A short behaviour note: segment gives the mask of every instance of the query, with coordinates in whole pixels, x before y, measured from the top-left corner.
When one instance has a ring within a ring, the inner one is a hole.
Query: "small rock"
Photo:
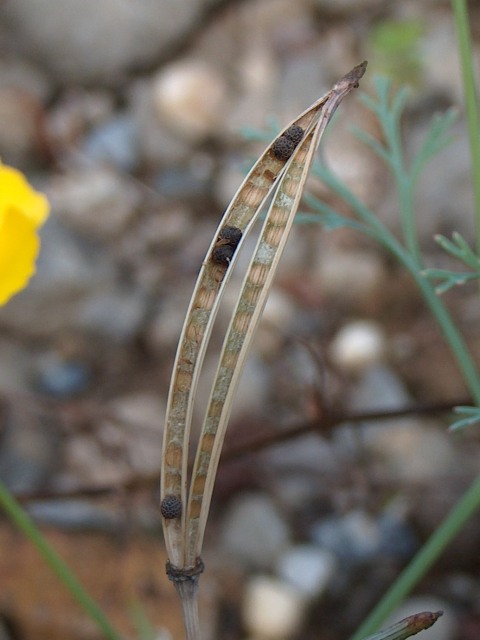
[[[294,588],[278,580],[264,576],[259,576],[250,580],[246,587],[243,609],[243,616],[245,625],[250,634],[258,640],[287,640],[297,633],[301,625],[304,614],[304,599]]]
[[[43,109],[41,103],[34,94],[20,87],[2,87],[0,91],[0,155],[4,163],[19,166],[31,164],[32,156],[38,159],[40,149],[39,145],[40,137],[39,126]]]
[[[2,57],[0,64],[0,89],[7,87],[11,88],[15,87],[35,96],[42,104],[50,97],[53,88],[50,80],[47,75],[38,67],[29,63],[23,59],[15,57]]]
[[[77,305],[77,323],[82,329],[95,332],[95,333],[108,335],[111,339],[121,342],[127,342],[133,339],[139,333],[147,314],[148,300],[146,296],[134,286],[124,287],[119,286],[108,290],[100,290],[93,292]]]
[[[37,359],[36,366],[36,384],[40,391],[54,397],[64,399],[71,398],[86,391],[92,380],[90,368],[86,363],[76,359],[64,358],[59,354],[54,352],[50,352]]]
[[[202,197],[208,197],[211,192],[211,187],[212,173],[214,166],[210,157],[205,154],[199,153],[192,154],[187,165],[166,167],[159,172],[155,179],[154,186],[157,191],[165,198],[181,200],[195,200]]]
[[[138,0],[133,4],[119,0],[102,0],[101,4],[93,0],[84,0],[80,6],[76,0],[64,0],[59,11],[56,0],[39,0],[33,4],[28,0],[19,0],[14,3],[3,5],[0,11],[0,18],[7,26],[10,37],[15,43],[17,49],[21,49],[35,60],[41,60],[56,77],[69,83],[88,81],[98,81],[114,85],[124,78],[124,73],[135,66],[147,64],[168,51],[197,20],[202,9],[207,3],[203,0],[177,0],[173,9],[170,0]]]
[[[317,598],[326,590],[335,571],[336,565],[335,557],[328,550],[308,545],[292,547],[288,549],[281,555],[277,564],[277,573],[282,580],[292,586],[307,599]]]
[[[119,235],[132,219],[140,202],[140,195],[136,188],[131,183],[105,167],[96,168],[73,171],[65,176],[56,178],[50,186],[48,194],[55,212],[62,220],[76,230],[92,238],[105,239],[111,239]]]
[[[94,90],[77,87],[65,90],[46,114],[46,126],[49,142],[58,154],[65,150],[76,149],[81,144],[86,132],[92,128],[100,127],[105,122],[112,118],[115,109],[114,98],[113,94],[105,89]]]
[[[380,545],[380,532],[377,522],[362,511],[353,511],[343,516],[336,516],[323,520],[312,528],[312,537],[319,546],[332,552],[348,567],[358,566],[369,562],[375,557]]]
[[[223,129],[224,125],[227,90],[222,77],[211,65],[195,60],[187,60],[170,65],[163,69],[155,80],[152,89],[153,94],[152,98],[157,110],[159,117],[172,127],[174,131],[192,141],[200,140],[208,135],[216,135]]]
[[[268,497],[260,494],[253,494],[239,496],[229,508],[224,520],[222,536],[223,546],[226,550],[244,562],[254,567],[267,568],[271,567],[274,562],[287,545],[289,534],[287,526]]]
[[[58,461],[58,443],[56,425],[49,416],[45,415],[32,403],[23,403],[10,404],[6,412],[6,427],[2,437],[0,456],[0,478],[11,490],[20,492],[37,490],[51,477],[53,469]]]
[[[28,505],[28,512],[36,521],[42,524],[72,531],[83,531],[87,530],[114,533],[123,524],[123,518],[121,514],[116,515],[110,511],[90,501],[82,500],[72,500],[62,500],[35,502]]]
[[[363,371],[357,382],[352,392],[348,403],[351,410],[358,411],[385,411],[399,409],[407,405],[411,400],[409,395],[403,383],[392,369],[382,363],[377,363]]]
[[[31,354],[24,344],[13,340],[8,336],[0,341],[0,351],[2,355],[0,359],[0,396],[9,396],[25,392],[29,387],[31,368]]]
[[[137,124],[130,114],[119,114],[91,131],[84,141],[83,148],[84,153],[97,164],[105,163],[125,172],[132,172],[136,168],[138,160],[138,147]]]
[[[338,469],[342,462],[335,449],[330,442],[313,434],[306,434],[297,438],[273,445],[262,454],[262,460],[274,480],[277,499],[284,509],[294,513],[301,513],[308,509],[318,498],[319,491],[318,487],[323,485],[327,479],[338,473]]]
[[[158,425],[163,423],[165,407],[157,398],[147,394],[134,394],[113,400],[106,409],[105,416],[101,418],[94,434],[76,434],[66,442],[65,453],[65,475],[67,480],[92,484],[117,484],[135,476],[142,477],[157,472],[160,468],[162,444],[161,434],[158,429]]]
[[[386,340],[382,329],[380,325],[371,321],[355,321],[347,324],[337,333],[332,342],[330,348],[330,353],[333,362],[343,370],[353,373],[357,373],[361,370],[369,366],[382,360],[386,349]]]
[[[379,258],[369,252],[350,249],[348,251],[326,245],[325,250],[318,253],[318,262],[314,275],[317,284],[324,292],[346,303],[365,306],[378,292],[385,280],[385,272],[384,267]]]
[[[382,556],[386,556],[395,560],[405,561],[411,558],[420,545],[419,541],[412,528],[406,521],[404,517],[400,516],[393,509],[388,509],[386,512],[382,513],[378,521],[380,538],[379,552]]]

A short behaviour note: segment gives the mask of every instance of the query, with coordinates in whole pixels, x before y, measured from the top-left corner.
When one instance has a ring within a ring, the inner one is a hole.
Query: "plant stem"
[[[36,548],[47,563],[60,579],[78,603],[98,626],[107,640],[122,640],[121,634],[114,628],[98,605],[90,596],[79,582],[75,575],[50,545],[29,516],[13,497],[4,484],[0,482],[0,503],[10,518],[21,530]]]
[[[371,228],[372,235],[388,249],[408,270],[417,283],[429,307],[443,332],[471,394],[479,407],[480,405],[480,379],[476,365],[461,335],[442,301],[436,294],[429,281],[421,273],[422,265],[415,257],[409,253],[362,201],[357,198],[334,174],[323,169],[317,172],[328,186],[337,192],[346,203],[350,205],[360,219]],[[413,223],[412,226],[412,238],[413,236]]]
[[[175,586],[180,598],[186,635],[186,640],[200,640],[199,620],[198,609],[198,575],[196,579],[176,581]]]
[[[373,610],[350,640],[359,640],[376,631],[380,625],[385,619],[400,603],[423,576],[456,535],[464,524],[475,512],[480,506],[480,476],[478,476],[470,487],[460,500],[453,508],[443,522],[431,536]]]
[[[419,273],[412,272],[420,288],[425,299],[443,332],[446,339],[463,375],[465,381],[477,405],[480,406],[480,382],[477,368],[462,337],[445,306],[433,290],[426,278]]]
[[[466,0],[452,0],[452,8],[455,22],[461,65],[465,98],[471,156],[472,176],[476,222],[477,252],[480,253],[480,124],[479,107],[477,98],[473,65],[473,56],[470,32],[470,26]]]

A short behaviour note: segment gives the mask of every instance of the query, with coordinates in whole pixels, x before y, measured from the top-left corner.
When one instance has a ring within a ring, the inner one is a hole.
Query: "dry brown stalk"
[[[286,127],[265,151],[247,176],[228,207],[216,231],[201,268],[180,338],[170,387],[165,425],[161,482],[162,511],[165,541],[169,558],[169,575],[176,584],[183,601],[185,617],[196,617],[195,587],[203,567],[200,556],[214,482],[233,398],[246,356],[257,326],[302,195],[307,177],[323,132],[342,99],[356,87],[366,68],[365,61],[340,79],[331,90]],[[241,233],[241,243],[252,227],[269,195],[273,190],[273,198],[245,277],[223,346],[199,442],[189,491],[187,491],[187,469],[193,404],[206,349],[222,295],[235,263],[236,246],[226,238],[225,227],[232,227]],[[198,637],[190,630],[199,625],[190,619],[186,624],[188,638]]]

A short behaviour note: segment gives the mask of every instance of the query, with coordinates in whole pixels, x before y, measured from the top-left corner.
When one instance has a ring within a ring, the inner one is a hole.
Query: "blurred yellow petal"
[[[29,184],[21,172],[0,163],[0,305],[4,304],[15,294],[24,288],[35,271],[35,262],[39,252],[40,242],[37,232],[38,228],[47,218],[49,211],[48,201],[44,195],[35,191]]]
[[[48,199],[42,194],[35,191],[28,183],[22,173],[15,169],[6,165],[0,164],[0,215],[2,215],[4,210],[13,205],[19,209],[24,215],[30,218],[37,227],[44,223],[48,215],[49,209]]]
[[[36,228],[31,219],[18,210],[11,208],[4,212],[3,219],[0,225],[0,304],[4,304],[10,297],[25,287],[35,271],[35,263],[39,250],[40,242],[36,232]]]

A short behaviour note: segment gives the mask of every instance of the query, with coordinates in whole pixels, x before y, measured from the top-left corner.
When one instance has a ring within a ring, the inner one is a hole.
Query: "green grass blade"
[[[452,0],[452,7],[457,34],[458,45],[460,56],[463,81],[467,115],[471,160],[474,198],[476,219],[477,251],[480,252],[480,118],[473,64],[473,51],[470,33],[470,26],[466,0]]]
[[[129,607],[129,613],[136,629],[139,640],[157,640],[158,635],[150,621],[144,609],[138,601],[134,601]]]
[[[370,614],[351,638],[351,640],[362,640],[370,634],[375,632],[382,623],[402,601],[425,574],[458,533],[466,522],[480,507],[480,476],[478,476],[467,491],[453,508],[443,522],[432,535],[397,579]]]
[[[121,634],[114,628],[98,605],[84,589],[73,572],[50,545],[29,516],[13,497],[4,484],[0,482],[0,503],[11,520],[17,525],[39,552],[46,562],[63,583],[77,602],[97,625],[107,640],[122,640]]]

